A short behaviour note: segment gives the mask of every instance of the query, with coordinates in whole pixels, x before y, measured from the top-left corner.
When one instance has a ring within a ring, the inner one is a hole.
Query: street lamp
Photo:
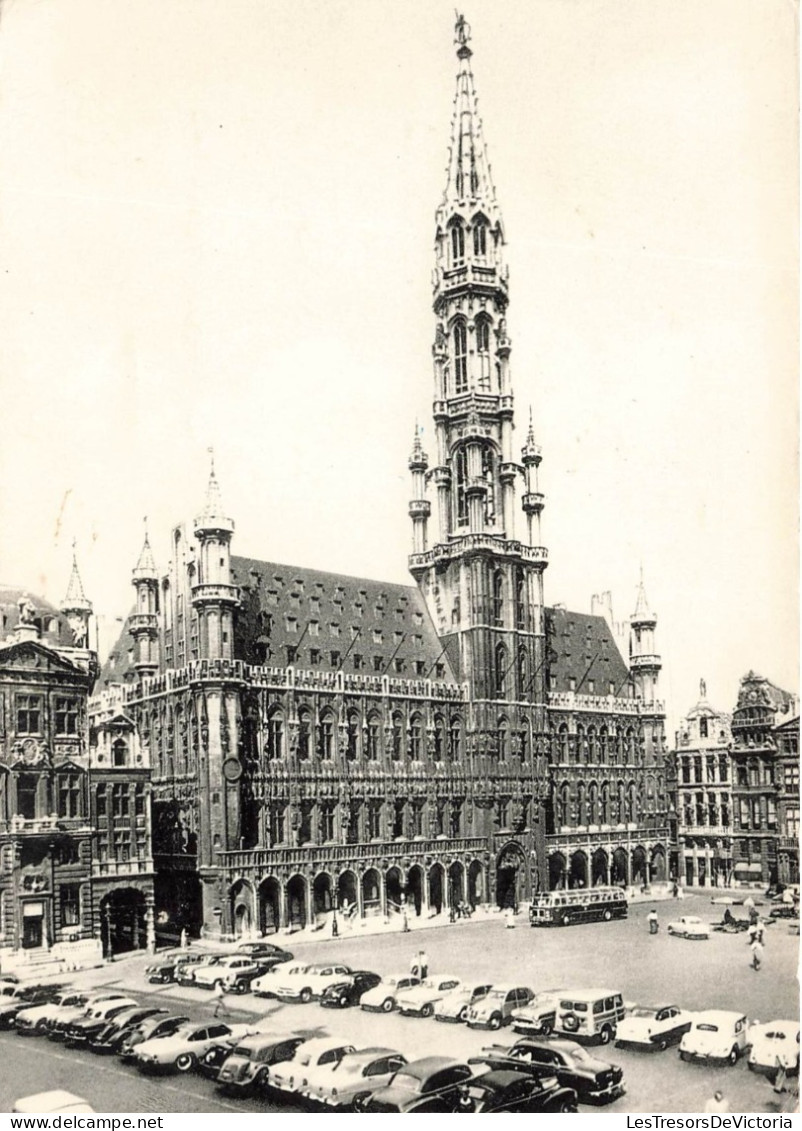
[[[410,929],[407,914],[406,899],[406,895],[402,892],[400,896],[400,899],[402,911],[402,932],[404,933],[409,932]]]
[[[339,935],[339,930],[337,916],[337,911],[338,899],[336,891],[334,894],[332,908],[333,915],[332,916],[332,938],[337,938]]]

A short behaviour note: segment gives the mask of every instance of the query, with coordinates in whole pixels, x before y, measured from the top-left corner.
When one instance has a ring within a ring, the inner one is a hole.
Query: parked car
[[[558,1004],[560,998],[565,991],[561,989],[538,991],[528,1004],[520,1008],[513,1009],[511,1025],[514,1031],[522,1034],[534,1036],[548,1036],[554,1031]]]
[[[49,1040],[62,1041],[69,1025],[88,1014],[94,1007],[108,1001],[117,1000],[132,1001],[124,993],[108,991],[86,997],[82,1003],[77,1003],[73,1006],[65,1006],[53,1011],[46,1019],[46,1034]]]
[[[562,1039],[539,1040],[523,1038],[510,1047],[494,1046],[484,1049],[480,1057],[470,1059],[468,1064],[484,1064],[493,1069],[513,1069],[517,1071],[527,1071],[534,1075],[555,1075],[561,1085],[575,1090],[579,1102],[596,1104],[613,1102],[625,1093],[622,1067],[597,1058],[575,1042]]]
[[[345,1056],[355,1051],[355,1047],[337,1038],[328,1037],[309,1039],[298,1046],[291,1060],[271,1065],[268,1069],[265,1085],[271,1089],[287,1093],[296,1093],[300,1087],[302,1079],[317,1066],[332,1065],[339,1062]]]
[[[294,957],[292,953],[277,946],[271,943],[263,941],[253,941],[249,942],[243,942],[238,945],[236,952],[250,954],[253,958],[264,959],[274,959],[278,962],[285,962],[292,961]]]
[[[695,916],[683,916],[667,924],[667,934],[687,939],[700,940],[708,939],[710,935],[710,924]]]
[[[229,1036],[212,1044],[194,1066],[196,1071],[208,1078],[216,1081],[222,1067],[242,1038],[240,1037]]]
[[[685,1033],[681,1039],[679,1053],[681,1058],[686,1061],[709,1061],[734,1065],[745,1051],[747,1043],[747,1020],[744,1014],[732,1011],[714,1010],[697,1014],[689,1031]]]
[[[87,993],[74,990],[65,990],[56,994],[52,1001],[36,1006],[32,1006],[20,1010],[15,1019],[15,1026],[17,1034],[21,1036],[44,1035],[49,1021],[58,1018],[62,1011],[69,1009],[83,1011],[89,999]]]
[[[302,1036],[278,1036],[266,1033],[256,1033],[240,1041],[222,1065],[217,1077],[217,1086],[220,1091],[229,1094],[248,1095],[262,1087],[266,1083],[270,1066],[292,1060],[296,1050],[307,1039]]]
[[[276,997],[276,987],[286,978],[305,972],[310,964],[294,960],[289,962],[279,964],[267,973],[256,979],[251,984],[252,991],[256,996],[271,997]]]
[[[195,986],[195,972],[202,968],[219,965],[231,955],[223,954],[211,955],[207,953],[201,956],[192,955],[181,961],[175,971],[175,982],[184,987],[190,987]]]
[[[21,1098],[15,1101],[13,1108],[14,1113],[46,1114],[51,1115],[61,1113],[94,1113],[95,1109],[90,1106],[86,1100],[74,1094],[61,1089],[57,1089]]]
[[[409,1063],[397,1072],[389,1085],[376,1091],[358,1110],[370,1113],[452,1113],[458,1109],[463,1087],[474,1075],[469,1065],[449,1057],[431,1056]]]
[[[0,1029],[8,1029],[13,1026],[18,1013],[27,1008],[53,1003],[59,992],[64,987],[59,985],[48,986],[38,985],[16,985],[12,993],[0,999]]]
[[[460,986],[448,993],[435,1004],[434,1016],[436,1021],[461,1023],[467,1021],[469,1008],[487,995],[492,988],[491,984],[486,982],[476,983],[471,982]]]
[[[629,1047],[663,1051],[671,1044],[678,1043],[683,1035],[690,1029],[694,1015],[674,1005],[636,1006],[629,1011],[627,1016],[617,1024],[616,1047]]]
[[[350,981],[339,981],[329,984],[320,996],[320,1005],[329,1008],[345,1008],[358,1005],[361,997],[365,992],[372,989],[380,983],[382,977],[378,974],[370,971],[355,971],[350,977]]]
[[[779,1020],[751,1026],[748,1032],[750,1047],[747,1062],[749,1070],[768,1076],[774,1081],[779,1069],[784,1069],[788,1076],[798,1076],[800,1059],[800,1021]]]
[[[380,983],[373,989],[365,992],[360,1000],[360,1008],[367,1011],[382,1012],[388,1013],[393,1011],[397,1004],[397,996],[410,988],[420,984],[420,978],[410,974],[394,974],[383,977]]]
[[[798,905],[789,904],[785,903],[781,903],[770,910],[769,915],[772,920],[781,919],[797,919],[799,916],[799,909]]]
[[[446,974],[427,978],[418,985],[408,988],[397,995],[397,1005],[402,1015],[428,1017],[433,1016],[437,1003],[447,994],[461,986],[461,979],[453,975]]]
[[[105,1026],[109,1021],[127,1009],[135,1007],[139,1004],[133,998],[122,998],[96,1004],[86,1011],[84,1015],[70,1023],[63,1031],[63,1042],[70,1047],[74,1047],[86,1044],[90,1038],[96,1036]]]
[[[255,964],[249,955],[235,955],[222,958],[219,962],[206,963],[195,966],[192,972],[194,985],[200,988],[209,989],[221,986],[228,988],[236,978],[239,972],[251,971],[255,970]]]
[[[474,1003],[468,1011],[467,1024],[469,1028],[485,1028],[496,1030],[512,1022],[514,1011],[527,1005],[534,996],[534,992],[530,987],[507,984],[494,985],[489,993]]]
[[[153,984],[167,984],[175,982],[182,967],[191,967],[208,960],[208,954],[197,952],[179,952],[175,954],[163,956],[160,961],[147,966],[145,971],[148,976],[148,981]]]
[[[255,981],[271,971],[277,963],[275,959],[256,959],[248,967],[238,968],[230,973],[225,984],[227,989],[233,993],[242,995],[250,992]]]
[[[178,1029],[190,1022],[189,1017],[184,1015],[168,1015],[164,1017],[152,1017],[125,1035],[120,1045],[118,1053],[123,1060],[129,1061],[134,1059],[137,1047],[146,1041],[153,1040],[173,1035]]]
[[[406,1058],[396,1050],[378,1047],[365,1049],[346,1055],[337,1063],[312,1069],[304,1076],[299,1091],[304,1098],[321,1103],[335,1110],[361,1110],[362,1105],[374,1091],[389,1084],[395,1073],[407,1063]]]
[[[477,1113],[505,1113],[578,1112],[577,1093],[561,1085],[555,1075],[539,1076],[508,1070],[491,1070],[467,1083],[461,1094],[457,1111]]]
[[[621,993],[604,987],[580,990],[571,989],[564,991],[558,1002],[555,1023],[555,1031],[577,1041],[593,1041],[603,1044],[609,1043],[615,1036],[618,1022],[625,1016],[626,1011]]]
[[[213,1043],[229,1036],[240,1038],[248,1034],[253,1027],[241,1024],[233,1026],[215,1021],[203,1023],[191,1022],[183,1025],[171,1035],[145,1041],[135,1047],[133,1056],[140,1071],[173,1070],[182,1073],[190,1071]]]
[[[103,1028],[94,1036],[90,1037],[88,1042],[90,1050],[100,1055],[109,1055],[117,1052],[128,1034],[138,1027],[141,1023],[154,1016],[161,1017],[167,1016],[168,1010],[164,1007],[139,1006],[126,1009],[105,1024]]]
[[[321,995],[329,985],[350,981],[353,973],[350,967],[341,963],[317,963],[308,965],[304,970],[278,978],[273,992],[276,997],[283,1001],[306,1003]]]

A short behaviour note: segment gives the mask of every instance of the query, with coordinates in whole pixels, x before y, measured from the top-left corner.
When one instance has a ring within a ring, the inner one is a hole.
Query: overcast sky
[[[410,545],[408,457],[416,416],[431,452],[433,213],[443,191],[456,68],[450,0],[5,0],[0,25],[0,373],[3,411],[0,576],[59,602],[66,586],[74,536],[87,593],[106,619],[125,615],[147,513],[157,560],[164,565],[170,526],[201,505],[212,444],[224,498],[237,525],[233,551],[282,562],[404,582]],[[632,613],[641,561],[664,659],[663,688],[673,721],[696,701],[702,675],[714,705],[732,709],[739,679],[750,667],[797,690],[797,6],[773,0],[472,0],[473,70],[508,243],[512,298],[508,318],[520,447],[530,403],[543,453],[547,600],[588,611],[592,592],[612,590],[617,617]]]

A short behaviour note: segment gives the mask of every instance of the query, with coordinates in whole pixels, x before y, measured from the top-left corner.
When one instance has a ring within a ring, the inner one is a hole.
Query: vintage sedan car
[[[297,1049],[307,1039],[302,1036],[279,1036],[267,1033],[256,1033],[240,1041],[223,1063],[217,1075],[217,1089],[225,1094],[248,1095],[259,1089],[265,1084],[271,1066],[291,1060]]]
[[[462,1023],[467,1021],[469,1007],[484,998],[492,988],[492,985],[486,982],[476,983],[471,982],[463,985],[448,993],[436,1003],[434,1014],[435,1020],[442,1022]]]
[[[95,1109],[90,1106],[86,1100],[72,1093],[61,1089],[57,1089],[24,1097],[14,1101],[13,1113],[50,1114],[94,1113]]]
[[[360,1008],[367,1011],[390,1013],[397,1007],[397,997],[411,988],[419,985],[421,980],[415,975],[403,973],[385,976],[375,988],[364,993],[360,1001]]]
[[[118,1050],[118,1055],[125,1061],[132,1061],[135,1056],[136,1048],[147,1041],[173,1035],[176,1031],[189,1022],[190,1018],[184,1015],[168,1015],[164,1017],[153,1016],[125,1035]]]
[[[255,959],[265,959],[270,960],[275,959],[276,963],[280,963],[292,961],[294,957],[292,953],[273,944],[265,941],[251,941],[238,944],[236,953],[248,954]]]
[[[52,1003],[63,986],[27,985],[17,985],[11,994],[4,996],[0,999],[0,1029],[9,1029],[14,1026],[17,1015],[24,1009]]]
[[[87,993],[74,990],[65,990],[56,994],[52,1001],[20,1010],[15,1019],[15,1026],[17,1034],[21,1036],[44,1035],[49,1021],[57,1018],[63,1012],[69,1009],[82,1011],[89,1000]]]
[[[561,1085],[576,1091],[579,1103],[596,1104],[613,1102],[625,1093],[622,1070],[620,1066],[599,1059],[575,1042],[562,1039],[538,1040],[523,1038],[510,1047],[496,1045],[485,1049],[480,1057],[470,1059],[468,1064],[483,1064],[493,1069],[510,1069],[527,1072],[533,1075],[555,1075]]]
[[[538,991],[528,1004],[521,1008],[517,1008],[512,1011],[512,1019],[511,1024],[514,1031],[526,1035],[547,1037],[554,1031],[559,1001],[566,991],[559,989]]]
[[[534,992],[530,987],[507,984],[494,985],[490,992],[473,1004],[468,1011],[467,1024],[469,1028],[485,1028],[496,1030],[512,1022],[513,1012],[527,1005],[534,996]]]
[[[747,1047],[747,1017],[736,1011],[712,1010],[696,1014],[691,1027],[683,1036],[680,1043],[679,1054],[682,1060],[708,1062],[735,1065]]]
[[[193,954],[180,962],[175,972],[175,980],[180,986],[187,987],[195,986],[195,973],[198,969],[218,965],[232,955],[224,953],[213,955],[205,953],[198,962],[198,956]]]
[[[320,1066],[332,1065],[339,1062],[345,1056],[356,1051],[354,1046],[338,1038],[327,1037],[309,1039],[298,1046],[291,1060],[271,1065],[268,1069],[264,1083],[269,1089],[291,1094],[298,1092],[304,1077],[308,1078],[309,1072]]]
[[[628,1047],[664,1051],[669,1045],[678,1043],[683,1035],[690,1029],[694,1015],[674,1005],[648,1006],[636,1006],[631,1008],[626,1017],[617,1024],[616,1045],[620,1047]]]
[[[197,1072],[209,1079],[217,1080],[222,1067],[242,1038],[229,1036],[212,1044],[197,1062],[194,1067]]]
[[[357,1110],[368,1113],[452,1113],[458,1110],[463,1088],[474,1076],[469,1064],[448,1057],[430,1056],[409,1063],[397,1072],[388,1086],[378,1090],[363,1104],[358,1105]]]
[[[453,975],[446,974],[430,977],[422,981],[419,985],[407,989],[397,994],[397,1004],[402,1015],[426,1017],[433,1016],[437,1004],[443,997],[457,989],[462,985],[461,979]]]
[[[541,1076],[510,1070],[491,1070],[467,1083],[461,1094],[457,1111],[469,1113],[505,1113],[578,1112],[577,1094],[574,1090],[561,1086],[556,1076],[550,1075]]]
[[[128,1008],[135,1008],[139,1003],[133,998],[122,998],[100,1003],[85,1011],[84,1015],[69,1024],[65,1029],[63,1035],[63,1042],[69,1047],[74,1047],[86,1045],[89,1039],[97,1035],[105,1026],[108,1022]]]
[[[201,988],[210,989],[220,986],[227,988],[233,983],[239,972],[251,971],[255,970],[255,964],[251,957],[243,954],[224,957],[217,962],[211,963],[205,963],[195,966],[192,972],[194,986]]]
[[[674,936],[694,940],[704,940],[710,938],[710,924],[695,916],[682,916],[667,924],[667,933]]]
[[[232,993],[243,995],[250,992],[255,981],[271,971],[278,964],[276,959],[255,959],[248,967],[240,968],[229,974],[224,987]]]
[[[171,1035],[145,1041],[134,1048],[134,1059],[140,1071],[174,1071],[185,1073],[194,1068],[197,1062],[213,1044],[229,1036],[240,1038],[251,1032],[254,1027],[242,1024],[232,1026],[214,1020],[204,1023],[191,1022],[182,1026]]]
[[[49,1014],[46,1020],[45,1027],[48,1039],[56,1041],[63,1040],[67,1029],[73,1022],[87,1015],[94,1007],[107,1001],[118,1000],[130,1001],[126,994],[119,992],[108,992],[108,991],[86,997],[83,1003],[62,1007]]]
[[[350,981],[353,973],[350,966],[340,963],[311,963],[303,971],[278,978],[273,993],[280,1001],[307,1003],[314,998],[320,997],[329,985]]]
[[[190,967],[208,961],[209,955],[205,953],[184,951],[165,955],[157,962],[147,966],[145,971],[148,976],[148,981],[153,984],[169,984],[175,982],[182,967]]]
[[[267,973],[256,979],[251,984],[251,990],[256,996],[271,997],[276,997],[276,987],[286,978],[305,972],[310,964],[296,960],[292,960],[284,963],[280,963]]]
[[[363,994],[377,986],[381,981],[381,975],[370,971],[355,971],[350,977],[350,981],[339,981],[328,985],[321,995],[319,1004],[324,1007],[333,1008],[345,1008],[358,1005]]]
[[[800,1021],[778,1020],[762,1024],[755,1024],[748,1029],[748,1040],[751,1045],[746,1063],[750,1070],[767,1076],[775,1080],[779,1070],[784,1070],[787,1076],[798,1076],[800,1059]]]
[[[305,1099],[320,1103],[334,1110],[359,1110],[373,1092],[389,1084],[394,1074],[407,1063],[406,1058],[394,1049],[378,1047],[364,1049],[345,1056],[337,1064],[318,1067],[304,1076],[299,1092]]]
[[[96,1034],[89,1037],[88,1044],[90,1050],[100,1055],[108,1055],[117,1051],[128,1033],[134,1030],[142,1023],[153,1016],[167,1016],[168,1010],[164,1007],[140,1006],[127,1008],[107,1021],[105,1025]]]

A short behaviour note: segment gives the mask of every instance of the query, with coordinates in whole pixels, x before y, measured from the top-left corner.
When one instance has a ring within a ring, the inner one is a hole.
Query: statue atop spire
[[[467,22],[464,15],[455,10],[456,19],[455,28],[455,43],[459,46],[458,57],[463,58],[462,52],[463,48],[470,56],[471,50],[467,45],[471,37],[471,31],[470,26]]]
[[[83,648],[87,646],[89,619],[93,610],[92,604],[85,595],[77,563],[76,540],[73,539],[73,552],[72,569],[65,597],[61,604],[61,610],[66,616],[73,635],[73,641],[76,647]]]

